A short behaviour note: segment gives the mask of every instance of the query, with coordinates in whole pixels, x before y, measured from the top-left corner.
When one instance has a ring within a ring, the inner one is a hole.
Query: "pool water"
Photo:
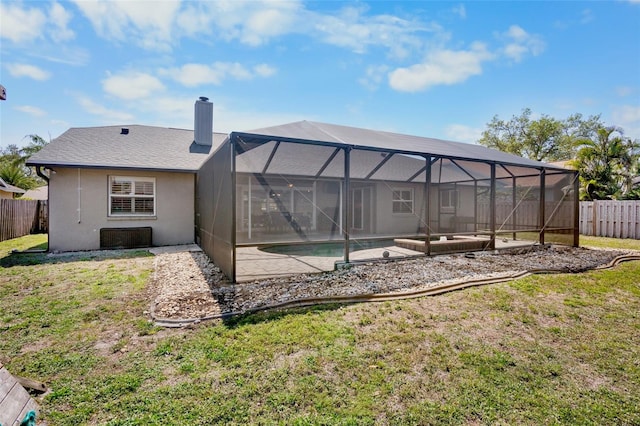
[[[344,253],[344,242],[336,242],[334,243],[314,243],[304,244],[282,245],[265,246],[258,248],[262,251],[270,253],[297,256],[339,257],[343,257]],[[350,252],[369,249],[386,247],[394,245],[393,240],[378,240],[376,241],[350,241]]]

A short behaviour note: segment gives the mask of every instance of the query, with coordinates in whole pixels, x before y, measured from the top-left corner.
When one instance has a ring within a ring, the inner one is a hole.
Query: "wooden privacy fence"
[[[640,239],[640,200],[631,201],[608,200],[606,201],[586,201],[580,202],[580,234],[587,235],[600,236],[618,238],[627,238]]]
[[[540,228],[540,200],[525,200],[516,203],[516,208],[514,209],[513,203],[497,202],[495,206],[496,228],[497,232],[508,231],[534,229]],[[554,229],[561,228],[566,229],[573,228],[573,212],[574,206],[573,201],[549,201],[545,203],[545,226],[550,229]],[[488,228],[491,209],[489,203],[478,203],[477,208],[478,225]]]
[[[48,220],[48,210],[47,201],[39,200],[24,200],[2,199],[0,202],[0,241],[11,239],[34,233],[44,233],[48,232],[47,226]]]

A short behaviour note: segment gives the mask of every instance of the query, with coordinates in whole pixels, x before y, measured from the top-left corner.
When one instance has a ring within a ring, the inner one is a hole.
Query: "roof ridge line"
[[[337,140],[342,143],[346,145],[353,145],[349,143],[336,136],[325,130],[316,125],[316,123],[304,120],[305,121],[318,130]]]

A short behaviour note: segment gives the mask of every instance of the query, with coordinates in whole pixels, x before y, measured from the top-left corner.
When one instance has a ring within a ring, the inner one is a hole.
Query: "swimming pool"
[[[269,253],[296,256],[338,257],[344,257],[344,242],[333,242],[329,243],[319,242],[314,243],[279,245],[274,245],[259,247],[259,250]],[[354,252],[362,250],[387,247],[395,245],[393,240],[370,240],[366,241],[350,241],[350,252]]]

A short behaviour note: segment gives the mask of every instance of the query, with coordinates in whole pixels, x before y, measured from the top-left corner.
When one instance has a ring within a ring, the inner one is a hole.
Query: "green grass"
[[[580,235],[580,245],[585,246],[603,248],[613,247],[617,248],[624,249],[640,250],[640,240],[632,239],[620,239],[601,237],[597,237]]]
[[[80,258],[54,262],[41,254],[36,265],[7,260],[11,248],[35,243],[18,240],[0,243],[0,268],[0,360],[15,374],[46,382],[52,391],[41,401],[42,415],[50,425],[103,424],[115,425],[158,424],[354,424],[640,424],[640,284],[640,262],[627,262],[611,270],[576,274],[545,275],[415,300],[343,306],[335,305],[243,316],[224,322],[203,323],[192,329],[161,329],[150,324],[146,313],[152,296],[147,284],[154,260],[140,253],[123,258]],[[631,243],[626,240],[595,239],[584,245],[616,246]]]

